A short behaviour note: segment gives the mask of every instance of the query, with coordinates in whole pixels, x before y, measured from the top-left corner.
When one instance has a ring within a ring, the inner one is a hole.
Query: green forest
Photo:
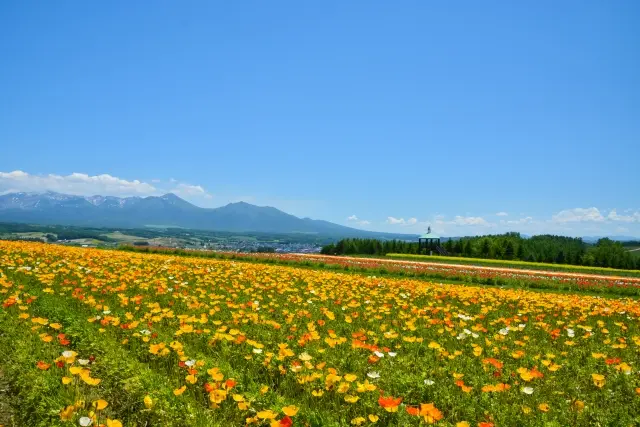
[[[640,269],[640,257],[633,256],[628,250],[628,246],[635,242],[623,243],[604,238],[593,244],[586,243],[580,238],[550,235],[540,235],[526,238],[517,233],[508,233],[499,235],[489,235],[446,240],[441,246],[445,249],[449,256],[476,258],[513,260],[616,268],[629,269]],[[383,241],[372,239],[343,239],[334,244],[324,246],[321,253],[331,255],[384,255],[392,253],[418,254],[418,243],[395,240]]]

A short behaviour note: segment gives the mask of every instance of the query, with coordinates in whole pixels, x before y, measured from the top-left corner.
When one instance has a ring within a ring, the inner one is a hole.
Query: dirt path
[[[383,263],[400,263],[405,264],[431,266],[458,269],[462,268],[483,271],[494,271],[515,273],[523,273],[533,275],[537,275],[597,279],[611,280],[640,283],[640,277],[631,277],[607,275],[602,275],[586,273],[577,273],[544,270],[510,268],[494,267],[470,265],[466,264],[456,264],[433,262],[372,258],[364,258],[340,256],[323,255],[303,254],[294,253],[289,255],[312,258],[345,259],[361,261],[364,260],[372,260]]]

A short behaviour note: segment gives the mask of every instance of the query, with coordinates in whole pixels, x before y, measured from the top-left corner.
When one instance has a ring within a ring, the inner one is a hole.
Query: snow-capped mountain
[[[300,232],[326,234],[348,237],[385,237],[387,233],[378,233],[365,231],[343,226],[326,221],[295,217],[272,207],[261,207],[242,202],[232,203],[222,207],[212,209],[200,208],[171,193],[160,196],[139,197],[89,196],[70,195],[52,192],[38,193],[26,193],[11,193],[0,196],[0,221],[67,225],[117,227],[171,226],[207,230],[272,232],[283,233]]]

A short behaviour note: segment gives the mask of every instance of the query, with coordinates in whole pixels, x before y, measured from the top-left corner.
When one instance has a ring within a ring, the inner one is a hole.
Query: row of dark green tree
[[[589,244],[578,238],[550,235],[540,235],[526,238],[517,233],[507,233],[499,235],[489,235],[446,240],[441,246],[452,256],[491,259],[518,260],[525,261],[605,267],[628,269],[640,269],[640,257],[634,257],[621,243],[605,238],[601,239],[594,244]],[[343,239],[334,244],[323,246],[321,253],[333,255],[384,255],[392,253],[418,254],[418,242],[392,240],[384,241],[372,239]]]

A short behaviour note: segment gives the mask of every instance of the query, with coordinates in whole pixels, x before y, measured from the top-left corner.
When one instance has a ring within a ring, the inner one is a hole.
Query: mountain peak
[[[174,200],[178,199],[179,200],[184,200],[181,198],[173,193],[167,193],[163,195],[162,194],[161,198],[167,200]]]
[[[198,207],[185,200],[173,193],[167,193],[157,198],[153,197],[148,198],[151,199],[159,199],[166,203],[175,207],[179,207],[185,209],[199,209]]]
[[[228,203],[228,206],[254,206],[247,202],[243,201],[237,201],[239,202],[234,202]]]

